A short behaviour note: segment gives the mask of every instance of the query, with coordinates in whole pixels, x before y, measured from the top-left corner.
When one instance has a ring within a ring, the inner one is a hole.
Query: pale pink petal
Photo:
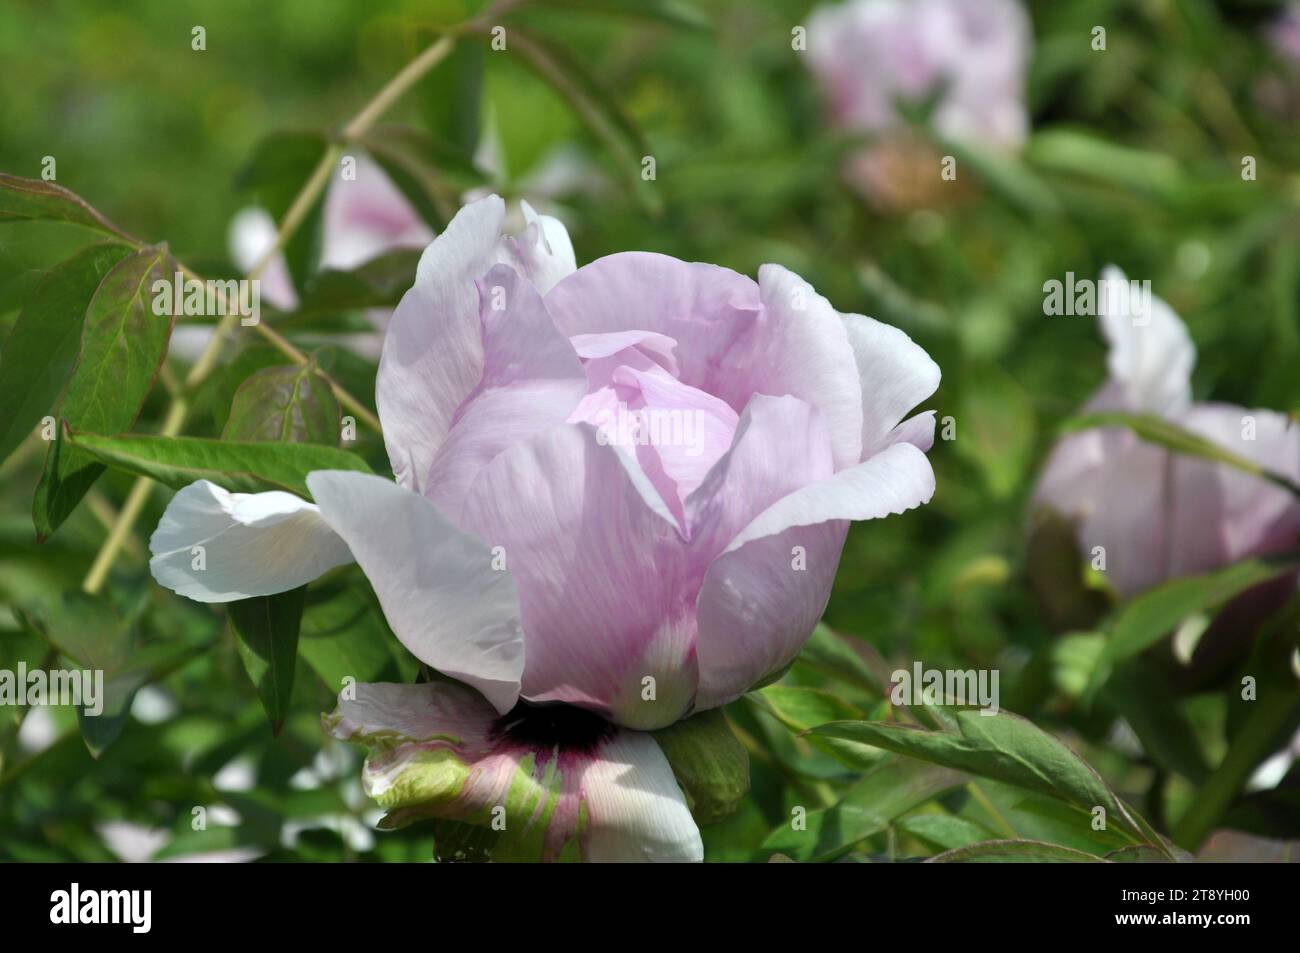
[[[177,491],[150,539],[150,569],[158,584],[199,602],[227,602],[286,591],[308,583],[333,567],[353,561],[348,546],[323,519],[317,506],[289,493],[276,491],[254,494],[231,493],[204,479]]]
[[[519,269],[543,295],[550,291],[559,281],[575,271],[576,263],[571,240],[563,224],[552,216],[538,214],[526,200],[520,202],[526,225],[525,231],[513,241]]]
[[[228,244],[233,262],[241,272],[248,273],[259,263],[266,252],[274,246],[277,230],[275,221],[265,209],[258,207],[250,207],[239,210],[232,219],[228,228]],[[265,301],[282,310],[294,310],[299,303],[283,253],[277,254],[265,269],[260,279],[260,293]]]
[[[632,330],[599,334],[579,334],[571,336],[570,341],[578,355],[585,360],[608,358],[635,347],[676,378],[679,372],[674,352],[678,342],[665,335],[648,331]]]
[[[371,583],[395,635],[417,658],[443,673],[474,686],[501,712],[515,704],[525,661],[517,595],[510,573],[496,566],[490,546],[458,529],[424,497],[376,476],[340,471],[315,471],[306,480],[324,518],[347,543]]]
[[[735,350],[751,334],[761,307],[757,285],[750,279],[715,265],[683,262],[657,253],[628,252],[608,256],[582,267],[556,285],[546,296],[546,304],[559,330],[567,336],[648,330],[675,340],[680,371],[677,376],[686,384],[723,398],[737,411],[742,410],[751,393],[747,389],[738,401],[724,391],[735,376],[751,377],[755,372]]]
[[[336,173],[329,187],[323,213],[321,264],[322,269],[351,270],[381,254],[399,248],[422,248],[434,240],[434,234],[378,163],[364,153],[355,157],[355,177],[345,178]]]
[[[758,395],[753,398],[736,426],[733,444],[714,467],[701,487],[686,500],[686,513],[694,557],[706,565],[727,547],[754,518],[798,489],[830,478],[834,472],[830,435],[820,411],[795,397]]]
[[[666,510],[647,504],[654,491],[626,462],[617,448],[599,443],[593,427],[567,424],[509,448],[482,470],[464,509],[464,524],[491,546],[501,546],[519,590],[528,650],[521,694],[534,701],[562,701],[590,708],[627,727],[650,728],[671,724],[688,710],[695,686],[694,629],[687,564],[677,528]]]
[[[1101,327],[1109,345],[1107,364],[1111,381],[1123,386],[1127,400],[1123,409],[1163,415],[1183,411],[1191,402],[1190,376],[1196,360],[1195,348],[1182,321],[1165,302],[1133,286],[1118,268],[1109,265],[1100,275],[1105,286],[1099,286],[1097,303]]]
[[[421,492],[434,457],[451,427],[456,410],[479,383],[484,365],[477,282],[497,259],[505,205],[499,197],[492,196],[461,208],[445,230],[425,251],[418,266],[416,284],[402,297],[388,328],[376,383],[376,401],[383,425],[385,443],[396,479],[404,486]]]
[[[583,368],[569,341],[556,331],[536,290],[506,265],[495,265],[481,281],[481,314],[484,361],[481,381],[456,411],[451,428],[433,460],[425,485],[425,494],[445,513],[456,519],[476,475],[483,466],[517,440],[564,422],[582,398],[588,384]]]
[[[859,464],[863,454],[864,415],[866,403],[877,400],[878,381],[865,386],[860,376],[846,326],[839,313],[803,279],[779,265],[769,264],[761,266],[758,281],[764,310],[761,328],[751,337],[749,362],[754,378],[750,381],[751,393],[794,396],[821,410],[830,434],[837,469]],[[863,399],[866,386],[870,386],[868,401]]]
[[[861,440],[864,459],[897,440],[893,433],[908,412],[935,392],[940,382],[940,369],[928,354],[899,329],[862,315],[845,314],[844,322],[861,383],[861,401],[863,416]],[[930,420],[930,443],[933,436],[933,419]]]
[[[708,569],[697,601],[699,685],[695,708],[702,709],[726,703],[789,663],[798,653],[826,606],[849,520],[865,520],[901,513],[931,499],[935,479],[925,454],[911,443],[900,441],[865,462],[789,493],[767,508],[738,533]]]

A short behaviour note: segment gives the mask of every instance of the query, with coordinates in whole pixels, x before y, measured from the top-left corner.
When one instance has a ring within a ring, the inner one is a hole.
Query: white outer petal
[[[353,561],[348,547],[323,519],[317,506],[289,493],[278,491],[254,494],[231,493],[205,479],[183,488],[173,497],[150,540],[150,569],[160,585],[199,602],[218,603],[283,592],[305,584],[333,567]],[[203,569],[194,569],[196,545],[203,547]]]
[[[1151,295],[1149,311],[1128,294],[1116,299],[1104,310],[1102,304],[1116,288],[1128,286],[1128,278],[1114,265],[1103,268],[1101,277],[1107,290],[1105,295],[1099,287],[1096,302],[1101,326],[1109,346],[1107,365],[1111,380],[1122,383],[1130,410],[1165,415],[1182,411],[1191,404],[1190,377],[1196,361],[1196,351],[1185,325],[1174,311],[1161,299]]]
[[[414,655],[432,667],[479,690],[499,712],[507,712],[517,700],[524,664],[524,645],[516,587],[508,571],[492,568],[493,554],[484,542],[459,530],[427,499],[378,476],[346,471],[314,471],[306,481],[325,518],[348,544],[375,590],[388,621],[398,638]]]
[[[582,774],[582,791],[591,820],[584,847],[584,859],[594,862],[700,862],[704,859],[702,839],[665,755],[650,734],[622,729],[600,746],[598,754]]]

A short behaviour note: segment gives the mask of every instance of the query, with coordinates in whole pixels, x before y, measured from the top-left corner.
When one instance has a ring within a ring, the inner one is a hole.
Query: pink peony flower
[[[846,131],[872,133],[879,141],[852,158],[848,172],[851,181],[866,194],[893,202],[904,199],[905,178],[914,174],[920,146],[910,135],[898,108],[900,103],[918,106],[937,96],[932,115],[933,128],[943,137],[1012,151],[1022,145],[1029,127],[1024,103],[1024,78],[1032,42],[1029,20],[1017,0],[851,0],[843,4],[815,9],[808,23],[808,61],[823,90],[833,124]],[[938,179],[938,157],[932,157],[933,175],[928,178]]]
[[[401,248],[421,248],[433,240],[433,233],[379,164],[364,154],[356,155],[355,178],[344,179],[336,174],[326,194],[322,218],[320,268],[349,271],[382,254]],[[231,221],[228,238],[232,260],[243,271],[251,270],[275,241],[276,223],[264,209],[251,207],[241,210]],[[283,255],[277,255],[262,276],[262,293],[277,309],[292,310],[299,301]]]
[[[730,701],[791,663],[824,610],[849,522],[901,513],[931,499],[935,480],[925,453],[933,441],[934,413],[902,418],[940,382],[937,365],[901,331],[859,315],[840,315],[802,279],[777,265],[763,266],[757,282],[723,268],[644,253],[614,254],[578,269],[563,225],[524,206],[527,227],[519,236],[501,236],[505,203],[495,196],[467,205],[429,247],[388,329],[377,381],[377,400],[395,481],[346,471],[310,473],[311,503],[286,493],[233,494],[203,480],[177,493],[151,540],[151,569],[160,584],[199,601],[220,602],[286,591],[354,558],[369,577],[394,633],[417,658],[470,688],[449,684],[359,686],[330,721],[334,733],[378,748],[366,769],[367,788],[398,820],[430,813],[479,820],[508,794],[537,809],[520,823],[542,823],[544,856],[560,856],[572,841],[586,858],[700,859],[700,838],[668,764],[650,732]],[[206,546],[206,570],[191,568],[194,545]]]
[[[1295,545],[1300,536],[1300,504],[1288,491],[1240,470],[1200,458],[1174,454],[1123,429],[1101,428],[1065,437],[1053,450],[1034,493],[1035,504],[1053,509],[1074,522],[1080,552],[1104,547],[1107,577],[1124,597],[1177,577],[1206,572],[1252,556],[1275,553]],[[1084,412],[1117,411],[1158,415],[1279,475],[1300,478],[1300,431],[1285,415],[1269,410],[1249,410],[1223,403],[1192,403],[1190,381],[1196,350],[1181,320],[1164,301],[1153,297],[1148,308],[1137,304],[1115,309],[1099,318],[1109,346],[1108,381],[1083,408]],[[1101,276],[1112,288],[1128,279],[1113,266]]]

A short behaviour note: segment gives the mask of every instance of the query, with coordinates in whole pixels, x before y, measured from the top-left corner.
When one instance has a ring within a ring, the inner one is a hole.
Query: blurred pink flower
[[[310,473],[311,504],[287,493],[231,494],[203,480],[177,493],[150,543],[158,582],[199,601],[220,602],[289,590],[352,558],[366,571],[395,633],[418,659],[483,694],[449,686],[367,686],[331,722],[339,736],[375,741],[386,730],[395,739],[366,770],[370,792],[393,810],[410,806],[407,772],[435,760],[462,766],[455,810],[481,811],[515,780],[557,771],[554,854],[585,815],[616,843],[645,819],[667,818],[669,841],[638,829],[648,855],[679,857],[699,853],[691,820],[649,731],[730,701],[791,663],[824,610],[849,522],[901,513],[931,499],[935,480],[925,453],[933,441],[934,413],[903,417],[939,385],[939,367],[901,331],[859,315],[842,315],[800,278],[777,265],[764,265],[757,282],[723,268],[644,253],[614,254],[577,270],[564,226],[523,206],[528,227],[518,236],[502,236],[505,204],[495,196],[467,205],[427,250],[387,332],[377,383],[377,402],[396,483],[348,471]],[[538,742],[554,728],[571,737],[566,746]],[[191,568],[194,545],[206,546],[206,570]],[[644,810],[623,815],[644,795]]]
[[[435,235],[380,166],[365,154],[356,155],[355,178],[344,178],[336,174],[327,191],[322,217],[320,269],[325,270],[352,270],[381,254],[401,248],[423,248]],[[238,212],[230,224],[229,243],[232,260],[242,272],[250,271],[274,243],[276,231],[274,219],[262,208],[250,207]],[[283,255],[276,256],[262,277],[262,293],[271,304],[285,311],[296,307],[298,299]]]
[[[1053,450],[1034,493],[1035,504],[1053,509],[1075,523],[1077,546],[1086,555],[1103,546],[1107,577],[1121,595],[1128,596],[1173,578],[1209,571],[1252,556],[1275,553],[1295,545],[1300,536],[1300,502],[1283,488],[1229,466],[1171,452],[1140,440],[1128,429],[1100,428],[1065,437]],[[1190,379],[1196,350],[1182,321],[1165,302],[1153,297],[1149,309],[1126,307],[1101,316],[1100,325],[1109,345],[1108,382],[1084,405],[1083,412],[1117,411],[1158,415],[1279,475],[1300,479],[1300,430],[1283,414],[1268,410],[1250,410],[1223,403],[1192,403]],[[1101,275],[1109,284],[1128,280],[1113,266]]]
[[[846,3],[815,9],[808,23],[808,62],[823,89],[832,122],[841,130],[872,133],[877,141],[850,160],[849,175],[856,186],[872,196],[889,200],[902,199],[907,184],[899,180],[918,174],[915,165],[920,148],[899,112],[899,104],[920,105],[937,96],[931,119],[936,133],[945,138],[998,149],[1016,150],[1022,145],[1029,127],[1024,102],[1025,74],[1033,40],[1029,21],[1017,0],[850,0]],[[932,179],[938,180],[938,157],[933,157]]]
[[[1300,3],[1292,2],[1269,28],[1269,39],[1274,48],[1282,57],[1300,66]]]

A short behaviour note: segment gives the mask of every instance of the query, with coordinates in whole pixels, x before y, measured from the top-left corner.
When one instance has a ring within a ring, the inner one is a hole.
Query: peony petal
[[[767,508],[740,531],[708,569],[697,601],[699,686],[695,709],[701,710],[727,703],[794,660],[825,608],[849,522],[900,513],[928,501],[935,490],[933,473],[923,452],[910,443],[900,441],[861,464],[796,490]]]
[[[494,568],[494,555],[483,542],[456,529],[430,501],[377,476],[340,471],[317,471],[308,475],[307,482],[324,518],[347,543],[372,584],[395,635],[417,658],[443,673],[474,686],[501,712],[515,704],[524,665],[524,650],[515,585],[508,572]]]
[[[675,377],[680,373],[674,354],[677,342],[671,338],[655,332],[633,330],[600,334],[578,334],[571,337],[570,342],[581,359],[588,361],[611,357],[630,348],[635,348]]]
[[[197,602],[226,602],[283,592],[305,584],[333,567],[353,561],[347,545],[322,518],[318,507],[289,493],[277,491],[254,494],[231,493],[204,479],[182,489],[174,495],[150,540],[150,570],[159,584]]]
[[[1111,380],[1122,385],[1127,399],[1122,409],[1165,415],[1185,410],[1191,403],[1190,377],[1196,358],[1196,352],[1185,325],[1174,311],[1161,299],[1151,296],[1148,308],[1140,293],[1133,294],[1127,277],[1117,267],[1107,266],[1100,275],[1104,285],[1098,288],[1097,305],[1101,327],[1109,345],[1107,364]]]
[[[749,399],[746,391],[738,401],[725,391],[726,384],[740,374],[747,378],[754,372],[744,364],[744,355],[732,353],[751,332],[762,306],[754,281],[719,266],[685,262],[660,254],[629,252],[607,256],[581,268],[555,286],[546,296],[546,304],[559,330],[567,336],[648,330],[672,339],[678,344],[675,354],[680,365],[679,380],[724,399],[738,412]]]
[[[687,711],[695,688],[694,625],[688,596],[687,563],[675,524],[664,508],[647,502],[654,490],[614,446],[602,445],[589,425],[561,426],[508,449],[483,469],[465,504],[464,524],[481,538],[502,547],[519,592],[528,647],[522,694],[532,701],[561,701],[590,708],[627,727],[650,728],[670,724]],[[654,686],[653,698],[642,698],[649,684]]]
[[[855,467],[840,471],[829,478],[804,487],[785,497],[758,516],[728,545],[727,552],[734,551],[752,540],[779,533],[792,526],[810,526],[833,520],[865,520],[900,514],[929,501],[935,489],[934,473],[924,453],[911,443],[901,442],[892,445]]]
[[[395,476],[401,485],[422,492],[432,459],[452,426],[454,413],[479,382],[484,364],[476,280],[485,274],[498,257],[505,203],[498,197],[492,196],[463,207],[420,258],[415,285],[405,294],[394,313],[387,332],[376,383],[376,400],[383,427],[385,443]]]
[[[896,440],[893,433],[906,413],[934,393],[940,382],[940,369],[927,353],[899,329],[862,315],[846,314],[844,324],[853,352],[861,383],[861,402],[863,410],[862,437],[863,458],[868,457]]]
[[[536,290],[508,266],[496,265],[482,281],[481,319],[484,354],[482,380],[457,410],[450,430],[432,462],[424,492],[444,513],[457,518],[476,475],[483,466],[514,442],[565,421],[586,392],[587,381],[582,365],[568,340],[556,331]]]
[[[761,513],[800,488],[830,478],[834,472],[830,435],[820,411],[796,397],[756,395],[750,402],[735,429],[733,444],[701,485],[686,501],[687,522],[694,554],[706,566]]]
[[[701,861],[703,852],[701,838],[667,760],[650,735],[605,727],[591,744],[572,747],[516,740],[507,729],[513,715],[501,718],[476,695],[458,684],[430,683],[417,685],[359,684],[352,700],[340,698],[338,710],[324,721],[333,736],[371,747],[362,778],[366,793],[389,811],[383,826],[395,827],[426,817],[442,817],[487,827],[502,819],[505,826],[491,852],[494,860],[552,860],[575,857],[590,861]]]
[[[594,862],[702,862],[703,842],[665,755],[649,734],[633,731],[618,731],[600,747],[580,778],[582,796],[590,818],[584,852],[585,859]]]
[[[803,279],[779,265],[769,264],[760,267],[758,280],[764,311],[764,327],[751,337],[752,392],[776,395],[790,394],[820,409],[830,434],[837,469],[858,464],[863,457],[864,407],[874,405],[878,395],[878,384],[868,390],[859,373],[844,321],[836,310]]]
[[[520,206],[527,226],[524,233],[515,240],[517,259],[516,263],[541,294],[545,295],[561,280],[576,270],[576,262],[571,240],[563,224],[555,217],[538,214],[527,201],[521,201]]]
[[[1300,536],[1300,504],[1291,493],[1272,483],[1229,466],[1190,457],[1178,457],[1173,504],[1173,572],[1177,575],[1193,574],[1226,565],[1248,557],[1273,554],[1292,547]],[[1184,427],[1275,474],[1300,480],[1300,427],[1292,423],[1286,415],[1263,409],[1250,410],[1227,404],[1197,404],[1178,420]]]

